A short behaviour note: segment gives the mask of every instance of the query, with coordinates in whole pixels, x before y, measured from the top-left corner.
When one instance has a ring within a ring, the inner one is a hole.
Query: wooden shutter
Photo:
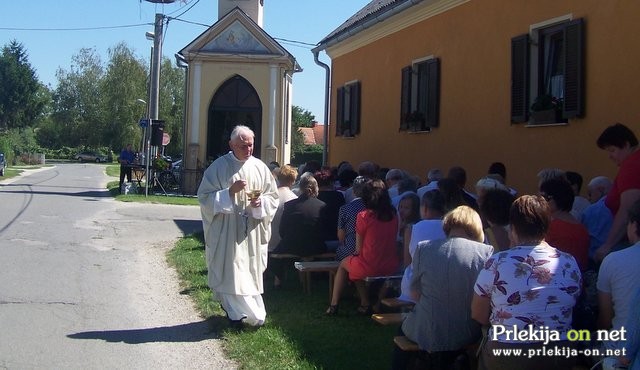
[[[361,84],[358,80],[358,82],[354,83],[349,86],[350,90],[350,116],[349,118],[351,125],[350,129],[352,137],[360,133],[360,128],[361,94]]]
[[[584,76],[583,72],[584,56],[584,42],[583,19],[578,19],[567,23],[564,32],[564,48],[565,52],[564,69],[564,95],[563,118],[581,117],[584,113]]]
[[[426,61],[427,75],[427,106],[425,118],[426,126],[429,127],[437,127],[439,123],[439,113],[440,91],[440,58],[435,58]]]
[[[401,82],[401,100],[400,104],[401,108],[400,113],[400,130],[407,130],[408,128],[407,118],[411,111],[411,105],[412,73],[412,66],[407,66],[402,69]]]
[[[529,59],[529,38],[528,34],[524,34],[511,39],[511,122],[516,123],[527,122],[529,114]]]
[[[336,136],[342,136],[343,129],[344,125],[344,87],[339,87],[336,91]]]

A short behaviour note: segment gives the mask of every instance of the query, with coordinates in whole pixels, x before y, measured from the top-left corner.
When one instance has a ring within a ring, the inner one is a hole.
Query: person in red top
[[[362,190],[362,196],[365,206],[365,210],[358,213],[356,221],[356,254],[343,259],[336,273],[330,307],[326,310],[327,315],[337,315],[339,299],[348,279],[354,281],[360,297],[360,306],[357,313],[366,314],[371,314],[371,306],[363,279],[368,276],[390,275],[398,271],[400,263],[396,246],[396,239],[398,228],[398,223],[395,210],[382,180],[374,180],[365,184]]]
[[[607,151],[611,160],[619,167],[618,173],[609,192],[605,201],[606,206],[610,209],[614,217],[612,226],[605,243],[596,250],[595,259],[600,261],[618,245],[625,242],[625,236],[629,210],[632,204],[640,198],[640,152],[638,148],[638,141],[634,133],[627,127],[619,122],[606,128],[597,140],[597,144],[599,148]]]
[[[574,192],[569,182],[563,179],[551,179],[542,183],[540,187],[540,194],[547,200],[552,214],[551,222],[545,240],[549,245],[572,255],[576,260],[581,271],[585,271],[588,266],[588,253],[590,242],[590,237],[587,229],[571,213],[572,207],[574,200]]]

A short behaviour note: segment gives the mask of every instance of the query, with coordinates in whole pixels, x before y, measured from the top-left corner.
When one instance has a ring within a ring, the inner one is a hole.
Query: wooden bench
[[[295,254],[283,253],[270,253],[268,258],[279,259],[288,259],[296,261],[308,262],[320,260],[325,260],[330,259],[332,263],[335,259],[335,252],[327,252],[308,256],[300,256]],[[308,293],[310,293],[310,273],[306,271],[300,271],[298,268],[300,275],[300,280],[304,290]]]
[[[382,304],[390,308],[403,310],[404,309],[411,309],[415,304],[414,302],[403,300],[396,298],[385,298],[381,300]]]
[[[420,351],[418,344],[412,341],[405,336],[395,336],[393,340],[394,342],[401,350],[409,352],[416,352]]]
[[[328,252],[324,253],[307,256],[300,256],[295,254],[283,253],[269,253],[269,257],[276,259],[293,259],[303,261],[312,261],[326,259],[335,259],[336,254],[333,252]]]
[[[384,275],[382,276],[369,276],[364,278],[364,281],[369,283],[373,282],[382,281],[386,283],[389,282],[396,280],[401,280],[403,276],[404,275]]]
[[[294,261],[294,267],[302,274],[302,280],[303,288],[309,295],[311,290],[311,283],[310,272],[329,272],[329,300],[331,300],[334,278],[336,272],[340,264],[340,261]]]
[[[476,358],[479,347],[479,343],[473,343],[458,351],[442,352],[429,352],[421,350],[417,344],[405,336],[395,336],[393,340],[394,342],[402,351],[416,353],[415,355],[430,358],[429,361],[435,361],[437,368],[449,367],[455,369],[475,369],[477,366]]]
[[[382,325],[392,325],[401,324],[404,319],[404,314],[402,313],[388,313],[384,314],[374,314],[371,316],[374,321]]]

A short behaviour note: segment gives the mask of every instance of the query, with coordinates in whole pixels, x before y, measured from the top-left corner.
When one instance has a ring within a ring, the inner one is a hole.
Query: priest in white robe
[[[271,232],[270,223],[278,207],[278,190],[276,182],[266,164],[253,156],[254,132],[247,127],[242,125],[234,127],[229,144],[231,152],[215,160],[205,172],[197,193],[201,209],[206,247],[206,255],[208,271],[208,284],[230,320],[235,322],[240,321],[253,326],[263,325],[266,316],[266,312],[262,298],[263,288],[263,274],[267,265],[268,244]],[[250,191],[260,191],[259,197],[249,199]]]

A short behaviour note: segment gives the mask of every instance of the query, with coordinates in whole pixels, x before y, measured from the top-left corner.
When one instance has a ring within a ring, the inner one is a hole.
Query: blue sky
[[[0,46],[4,46],[14,39],[22,43],[28,52],[30,62],[42,82],[55,88],[57,82],[55,74],[59,67],[70,71],[71,57],[84,47],[95,48],[105,63],[107,59],[107,49],[124,40],[139,56],[147,60],[150,54],[151,41],[146,40],[145,31],[153,31],[152,25],[80,31],[39,31],[22,29],[68,29],[123,26],[153,23],[156,12],[176,17],[193,5],[191,9],[179,18],[186,21],[211,25],[217,21],[217,0],[179,0],[172,4],[160,5],[138,0],[4,0],[0,13]],[[315,44],[365,5],[370,0],[266,0],[264,10],[264,29],[273,37]],[[295,56],[304,71],[294,75],[293,104],[311,111],[318,121],[322,121],[324,105],[324,70],[315,64],[309,47],[303,47],[281,42],[284,47]],[[202,33],[206,27],[173,20],[166,29],[163,51],[164,55],[174,60],[173,55]],[[329,58],[321,52],[321,60],[329,64]]]

